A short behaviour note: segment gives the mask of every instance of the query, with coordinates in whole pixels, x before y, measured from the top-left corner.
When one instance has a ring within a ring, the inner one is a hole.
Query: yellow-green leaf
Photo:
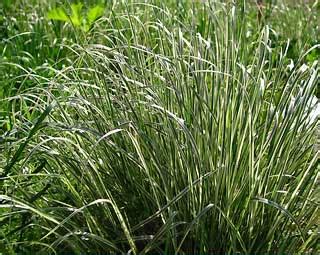
[[[54,20],[67,21],[69,20],[67,15],[64,10],[60,7],[58,8],[57,8],[50,10],[47,14],[47,18],[50,19]]]
[[[87,12],[87,17],[88,23],[89,25],[93,25],[91,24],[97,19],[102,16],[104,12],[104,8],[102,6],[98,5],[95,6],[89,9],[88,14]]]
[[[83,5],[82,3],[78,3],[76,4],[71,4],[71,6],[72,14],[70,18],[73,24],[73,25],[78,26],[82,25],[81,24],[81,12]]]

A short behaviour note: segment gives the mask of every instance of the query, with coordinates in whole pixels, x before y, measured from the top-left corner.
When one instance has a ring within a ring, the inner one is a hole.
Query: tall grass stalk
[[[179,17],[169,7],[142,3],[118,4],[123,13],[112,9],[109,16],[99,20],[96,30],[81,44],[61,44],[72,64],[60,69],[45,66],[54,74],[49,79],[27,71],[24,79],[34,82],[34,87],[20,91],[17,95],[6,99],[11,105],[11,120],[13,128],[3,135],[0,185],[1,189],[0,204],[3,246],[7,250],[40,250],[51,253],[62,251],[103,253],[107,251],[138,254],[156,253],[167,254],[217,253],[302,252],[315,251],[319,218],[319,207],[317,183],[319,176],[318,154],[313,149],[315,123],[309,123],[307,110],[319,75],[318,63],[305,69],[300,68],[304,60],[303,55],[291,70],[287,66],[286,56],[288,47],[278,50],[272,47],[271,35],[273,31],[267,26],[263,27],[254,41],[246,36],[246,3],[237,5],[206,1],[185,4],[185,17]]]

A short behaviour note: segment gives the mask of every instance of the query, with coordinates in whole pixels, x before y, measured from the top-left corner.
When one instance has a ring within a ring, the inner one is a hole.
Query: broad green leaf
[[[76,4],[71,4],[71,6],[72,14],[70,18],[73,24],[73,25],[78,26],[82,25],[81,24],[81,12],[83,5],[82,3],[78,3]]]
[[[98,5],[95,6],[89,9],[88,13],[87,14],[87,18],[89,26],[92,25],[93,22],[97,19],[102,16],[104,12],[104,8],[102,6]]]
[[[67,15],[64,10],[60,7],[58,8],[57,8],[50,10],[47,14],[47,18],[50,19],[54,20],[67,21],[69,20]]]

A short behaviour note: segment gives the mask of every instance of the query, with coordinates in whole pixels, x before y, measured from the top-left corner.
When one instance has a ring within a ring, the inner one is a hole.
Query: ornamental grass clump
[[[2,136],[0,215],[2,246],[8,251],[27,251],[89,253],[175,254],[216,253],[308,252],[316,250],[319,219],[319,207],[317,182],[319,175],[318,154],[313,149],[316,122],[309,122],[310,104],[319,76],[318,62],[301,69],[307,52],[289,69],[286,55],[289,45],[280,49],[272,47],[271,35],[273,31],[266,25],[253,37],[248,37],[246,23],[247,15],[245,3],[237,5],[200,1],[191,5],[185,2],[184,13],[178,16],[172,7],[140,3],[114,5],[110,16],[100,18],[95,25],[95,31],[82,43],[62,44],[71,65],[58,69],[45,65],[54,74],[49,78],[29,72],[19,79],[33,81],[35,86],[21,91],[15,96],[5,99],[10,103],[12,128]]]

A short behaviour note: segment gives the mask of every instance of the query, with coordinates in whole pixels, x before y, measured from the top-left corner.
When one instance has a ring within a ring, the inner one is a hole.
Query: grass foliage
[[[97,20],[89,32],[75,29],[70,22],[52,21],[40,18],[31,24],[39,32],[20,29],[21,33],[5,40],[0,63],[4,87],[0,110],[3,115],[0,142],[1,155],[0,162],[0,250],[9,253],[38,251],[55,254],[61,252],[105,254],[107,252],[141,254],[200,254],[209,253],[316,252],[319,222],[319,152],[314,150],[316,122],[310,123],[311,100],[319,83],[319,62],[306,58],[320,47],[315,43],[306,51],[301,45],[297,58],[290,62],[290,41],[275,45],[276,33],[267,22],[253,25],[252,14],[256,7],[244,2],[236,4],[211,1],[145,2],[116,1],[108,4],[103,17]],[[44,15],[51,9],[38,4],[38,15]],[[36,34],[31,41],[26,41],[30,33]]]

